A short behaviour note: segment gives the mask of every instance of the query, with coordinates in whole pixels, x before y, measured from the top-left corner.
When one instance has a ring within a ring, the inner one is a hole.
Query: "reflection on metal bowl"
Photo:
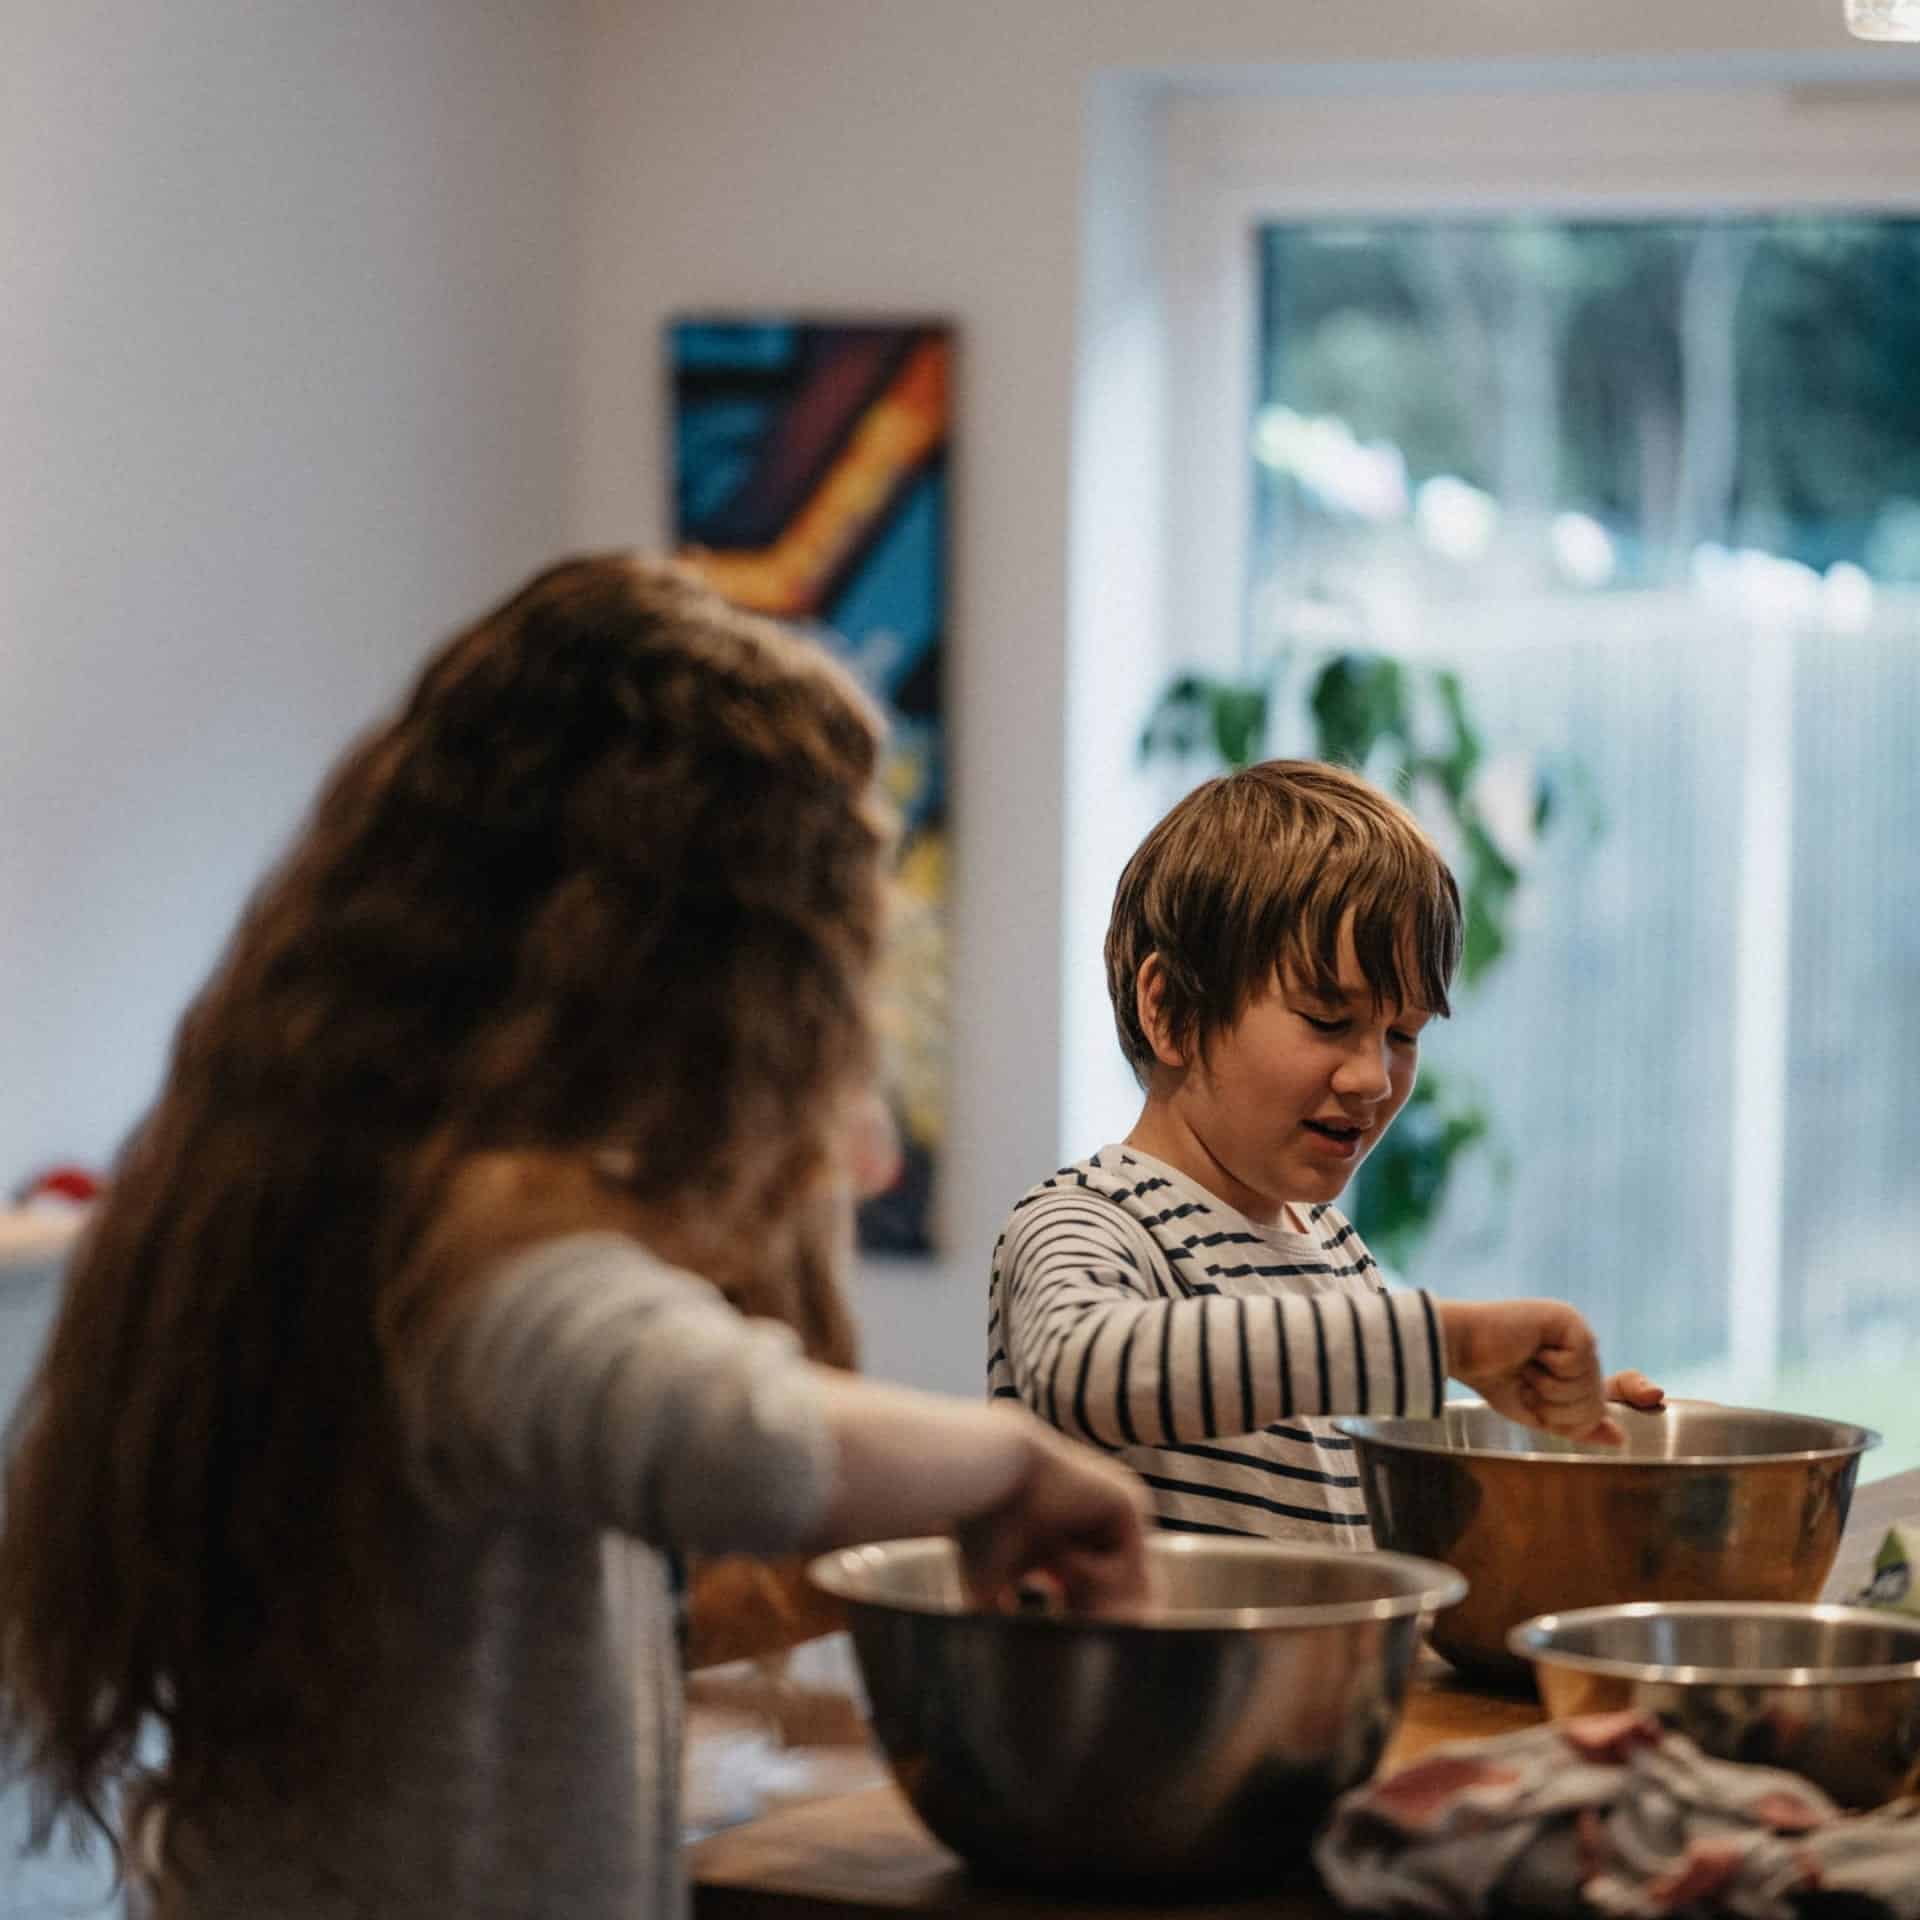
[[[1403,1556],[1169,1534],[1150,1540],[1157,1603],[1149,1613],[1110,1619],[1065,1614],[980,1612],[966,1601],[953,1544],[937,1539],[895,1541],[835,1553],[813,1563],[814,1580],[845,1602],[878,1737],[907,1799],[933,1833],[982,1872],[1032,1882],[1184,1886],[1281,1880],[1300,1868],[1313,1830],[1337,1794],[1371,1775],[1399,1719],[1424,1617],[1459,1598],[1464,1582],[1446,1568]]]
[[[1511,1635],[1512,1651],[1533,1662],[1546,1708],[1554,1719],[1628,1707],[1653,1712],[1716,1757],[1788,1769],[1814,1781],[1843,1806],[1872,1806],[1913,1789],[1920,1764],[1920,1621],[1832,1606],[1655,1603],[1579,1610],[1524,1622]]]
[[[1535,1614],[1642,1600],[1805,1602],[1817,1599],[1839,1548],[1861,1455],[1880,1438],[1862,1427],[1790,1414],[1677,1401],[1656,1414],[1615,1409],[1628,1440],[1617,1449],[1554,1439],[1515,1424],[1478,1404],[1449,1406],[1440,1420],[1340,1419],[1335,1427],[1353,1439],[1374,1538],[1381,1547],[1444,1561],[1468,1578],[1468,1599],[1435,1622],[1434,1645],[1457,1666],[1524,1679],[1527,1668],[1506,1645],[1510,1628]]]

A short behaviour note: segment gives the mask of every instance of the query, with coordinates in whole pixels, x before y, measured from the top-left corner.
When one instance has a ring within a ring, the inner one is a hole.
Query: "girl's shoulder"
[[[478,1155],[455,1170],[421,1250],[420,1291],[429,1298],[452,1298],[471,1276],[496,1273],[505,1260],[543,1243],[583,1234],[616,1233],[629,1238],[660,1263],[701,1277],[743,1316],[780,1321],[798,1332],[808,1357],[848,1369],[857,1362],[858,1340],[840,1282],[850,1246],[851,1219],[836,1189],[826,1188],[796,1204],[790,1219],[750,1233],[737,1222],[690,1204],[671,1211],[643,1200],[634,1190],[635,1168],[626,1149],[597,1148],[572,1152],[532,1151]]]
[[[453,1170],[431,1236],[439,1242],[459,1241],[464,1265],[499,1258],[538,1242],[584,1231],[621,1231],[643,1240],[650,1238],[648,1212],[610,1173],[604,1155],[588,1151],[517,1150],[474,1155]]]
[[[477,1299],[484,1284],[514,1257],[542,1243],[584,1233],[608,1230],[646,1241],[644,1210],[596,1167],[591,1153],[526,1150],[476,1153],[445,1169],[435,1183],[431,1203],[387,1290],[383,1306],[384,1333],[390,1345],[404,1347],[412,1337],[443,1329]]]

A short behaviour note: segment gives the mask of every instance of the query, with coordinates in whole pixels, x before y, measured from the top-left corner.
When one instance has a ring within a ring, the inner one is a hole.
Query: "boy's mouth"
[[[1306,1130],[1320,1137],[1336,1149],[1345,1152],[1350,1152],[1357,1146],[1363,1131],[1360,1126],[1309,1119],[1302,1123]]]

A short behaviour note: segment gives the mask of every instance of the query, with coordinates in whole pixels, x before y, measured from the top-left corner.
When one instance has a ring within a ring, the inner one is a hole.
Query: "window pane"
[[[1786,1225],[1787,1340],[1805,1351],[1878,1363],[1909,1351],[1915,1314],[1915,1269],[1920,1229],[1915,1086],[1920,1057],[1920,806],[1913,764],[1920,731],[1920,639],[1912,614],[1869,631],[1802,648],[1797,662],[1791,1095],[1787,1112],[1790,1179],[1806,1202],[1789,1209]]]
[[[1907,1170],[1920,1155],[1920,1106],[1907,1089],[1920,1054],[1920,781],[1914,763],[1920,660],[1920,226],[1910,220],[1797,215],[1732,220],[1294,221],[1265,229],[1248,671],[1277,670],[1276,752],[1325,747],[1310,698],[1328,661],[1346,652],[1397,656],[1426,693],[1426,746],[1446,744],[1430,670],[1455,670],[1482,761],[1471,800],[1525,876],[1504,914],[1507,946],[1428,1047],[1429,1075],[1492,1114],[1492,1148],[1465,1153],[1405,1260],[1408,1276],[1466,1296],[1562,1292],[1592,1315],[1611,1359],[1702,1390],[1863,1419],[1889,1432],[1876,1472],[1920,1461],[1920,1427],[1901,1364],[1919,1353],[1913,1261],[1920,1211]],[[1411,795],[1450,852],[1470,843],[1430,779]],[[1543,835],[1529,833],[1529,803],[1548,788],[1561,803]],[[1391,779],[1406,751],[1388,738],[1368,770]]]

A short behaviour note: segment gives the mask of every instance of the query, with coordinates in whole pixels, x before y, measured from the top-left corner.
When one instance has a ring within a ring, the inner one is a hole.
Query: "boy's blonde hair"
[[[1163,971],[1162,1009],[1169,1041],[1183,1054],[1205,1050],[1286,967],[1336,998],[1341,929],[1350,920],[1356,958],[1378,1004],[1413,1006],[1444,1016],[1462,942],[1462,909],[1456,881],[1433,843],[1407,809],[1357,775],[1332,764],[1274,759],[1207,782],[1182,799],[1151,831],[1128,863],[1116,890],[1105,947],[1107,978],[1120,1044],[1144,1088],[1158,1057],[1138,1011],[1136,983],[1145,958],[1158,953]]]

